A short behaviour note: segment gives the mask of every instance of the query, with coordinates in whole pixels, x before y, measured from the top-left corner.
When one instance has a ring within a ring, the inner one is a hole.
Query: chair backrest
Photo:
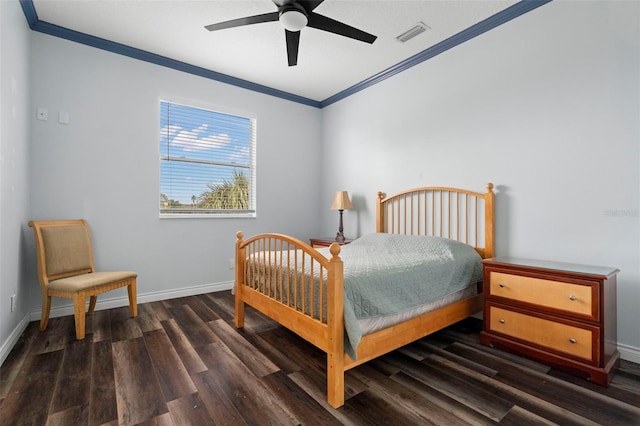
[[[81,219],[76,220],[36,221],[29,221],[29,226],[34,229],[38,262],[38,271],[41,285],[46,286],[50,281],[71,276],[87,273],[94,272],[94,262],[91,237],[87,222]]]

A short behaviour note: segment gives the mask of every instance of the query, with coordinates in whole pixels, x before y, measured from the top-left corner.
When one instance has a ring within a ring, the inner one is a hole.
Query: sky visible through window
[[[251,172],[250,165],[250,151],[253,128],[251,119],[173,103],[161,101],[160,110],[160,151],[161,165],[160,192],[170,200],[174,200],[183,205],[191,205],[205,193],[211,190],[210,185],[219,185],[225,182],[233,182],[234,173],[242,172],[247,178]]]

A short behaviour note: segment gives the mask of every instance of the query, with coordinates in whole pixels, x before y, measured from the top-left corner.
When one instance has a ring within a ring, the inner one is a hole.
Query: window
[[[255,171],[256,119],[228,114],[165,101],[160,101],[160,213],[162,217],[191,216],[255,217]]]

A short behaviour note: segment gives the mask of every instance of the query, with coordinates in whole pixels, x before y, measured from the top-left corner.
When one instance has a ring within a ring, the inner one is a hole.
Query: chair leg
[[[51,301],[51,296],[49,296],[43,291],[42,298],[42,308],[41,315],[40,328],[39,326],[40,331],[44,331],[47,327],[50,313]]]
[[[136,281],[134,278],[128,286],[127,285],[128,294],[130,309],[131,317],[137,317],[137,296]]]
[[[76,334],[76,340],[83,340],[85,337],[85,301],[86,299],[83,294],[76,294],[73,299],[74,307],[74,314]]]
[[[97,295],[90,296],[90,298],[89,309],[87,315],[92,315],[94,311],[96,304],[97,299]]]

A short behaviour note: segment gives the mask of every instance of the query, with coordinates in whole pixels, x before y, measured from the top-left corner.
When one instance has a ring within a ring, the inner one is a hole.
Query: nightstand
[[[513,258],[494,258],[483,260],[484,326],[480,337],[481,343],[501,348],[548,363],[601,385],[607,386],[620,361],[617,345],[616,278],[619,269],[612,268]]]
[[[310,241],[310,245],[315,248],[322,247],[329,247],[332,243],[336,243],[340,245],[343,245],[348,244],[353,241],[355,240],[353,239],[347,239],[346,238],[344,242],[339,242],[335,241],[335,237],[328,237],[324,238],[311,238]]]

